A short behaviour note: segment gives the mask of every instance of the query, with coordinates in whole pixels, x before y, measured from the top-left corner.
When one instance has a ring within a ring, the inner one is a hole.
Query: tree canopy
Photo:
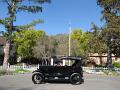
[[[42,37],[45,36],[45,32],[41,30],[36,31],[38,30],[23,30],[19,32],[16,32],[15,36],[14,41],[18,46],[17,51],[18,55],[22,57],[26,57],[30,58],[32,54],[32,48],[36,43],[37,40]]]
[[[73,30],[72,35],[72,44],[71,42],[72,46],[72,50],[73,48],[72,52],[74,56],[87,56],[88,54],[88,45],[89,37],[89,33],[88,32],[84,32],[80,29],[75,29],[77,30]]]

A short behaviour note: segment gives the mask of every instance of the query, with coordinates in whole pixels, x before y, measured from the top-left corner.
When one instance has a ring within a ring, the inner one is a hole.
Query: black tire
[[[32,80],[34,84],[41,84],[43,82],[44,78],[42,73],[36,72],[32,75]]]
[[[74,73],[70,76],[70,80],[71,84],[77,85],[82,83],[82,78],[80,74],[78,73]]]

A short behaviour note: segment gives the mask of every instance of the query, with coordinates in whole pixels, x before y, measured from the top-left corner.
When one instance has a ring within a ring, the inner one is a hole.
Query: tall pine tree
[[[23,27],[15,26],[14,23],[16,20],[17,19],[16,16],[18,13],[18,12],[22,11],[34,13],[42,12],[42,8],[41,4],[48,3],[50,3],[51,0],[1,0],[0,4],[1,3],[2,4],[6,4],[5,7],[7,4],[7,10],[5,11],[9,11],[7,13],[7,17],[3,19],[0,19],[0,24],[4,25],[5,29],[6,27],[6,33],[5,31],[4,35],[6,38],[6,44],[4,48],[4,58],[3,65],[4,69],[6,69],[8,64],[8,61],[10,56],[10,52],[12,40],[12,36],[15,31],[18,30],[19,30],[30,27],[32,25],[34,25],[41,22],[40,20],[36,21],[34,21],[30,24]]]
[[[118,55],[120,55],[120,0],[97,0],[98,5],[102,8],[102,12],[103,16],[102,19],[105,20],[106,24],[105,23],[105,27],[101,28],[103,29],[101,34],[105,41],[108,48],[107,64],[108,67],[112,67],[112,60],[111,55],[114,54],[117,56]]]

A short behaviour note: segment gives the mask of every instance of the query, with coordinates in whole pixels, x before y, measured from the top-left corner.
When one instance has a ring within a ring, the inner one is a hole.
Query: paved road
[[[32,83],[31,79],[31,75],[33,74],[19,74],[21,75],[17,75],[11,76],[13,75],[0,76],[0,90],[120,90],[120,76],[118,77],[106,76],[100,75],[96,75],[86,74],[84,75],[85,81],[83,84],[79,85],[72,85],[69,83],[48,83],[36,85]]]

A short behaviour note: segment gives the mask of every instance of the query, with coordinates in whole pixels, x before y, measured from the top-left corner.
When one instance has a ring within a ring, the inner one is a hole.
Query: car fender
[[[40,71],[36,70],[31,73],[34,73],[38,72]]]
[[[36,70],[31,73],[41,73],[42,75],[42,71],[40,70]]]
[[[44,75],[40,72],[36,70],[36,71],[31,72],[34,74],[40,74],[44,79]]]

